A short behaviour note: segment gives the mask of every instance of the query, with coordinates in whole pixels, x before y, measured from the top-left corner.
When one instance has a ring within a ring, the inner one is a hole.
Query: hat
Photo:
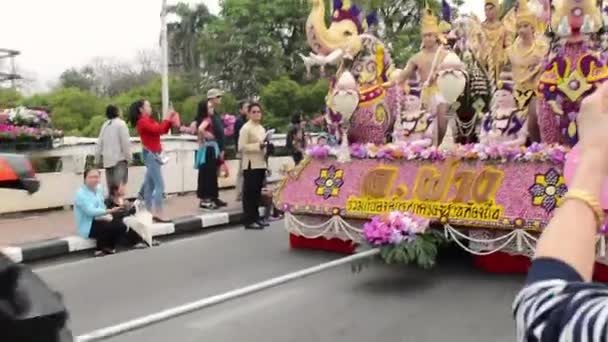
[[[429,8],[426,8],[422,16],[421,21],[421,33],[423,34],[432,33],[439,34],[440,32],[439,26],[438,19],[432,12]]]
[[[492,5],[496,8],[499,9],[501,8],[499,0],[485,0],[484,2],[484,6],[487,5]]]
[[[535,14],[528,8],[527,0],[518,0],[518,6],[516,14],[516,24],[528,24],[535,28],[537,23],[537,19]]]
[[[596,32],[601,28],[602,22],[601,10],[599,8],[597,0],[582,0],[578,1],[566,0],[557,1],[552,17],[553,26],[559,30],[559,25],[561,21],[565,21],[566,25],[568,22],[568,16],[571,14],[578,15],[584,18],[584,20],[591,31]]]
[[[221,90],[214,88],[212,89],[210,89],[207,93],[207,99],[209,99],[221,97],[224,95],[224,92]]]

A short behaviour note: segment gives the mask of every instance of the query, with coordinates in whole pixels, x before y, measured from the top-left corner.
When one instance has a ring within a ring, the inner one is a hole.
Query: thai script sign
[[[542,229],[567,190],[562,173],[562,166],[547,162],[513,162],[503,163],[449,159],[442,161],[385,161],[366,159],[340,164],[333,159],[322,160],[310,160],[293,175],[285,180],[278,191],[276,201],[278,205],[300,214],[321,214],[363,219],[397,210],[458,225],[477,227],[510,229],[515,228]]]

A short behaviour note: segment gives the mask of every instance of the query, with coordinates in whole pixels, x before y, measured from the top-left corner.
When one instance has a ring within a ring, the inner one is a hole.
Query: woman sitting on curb
[[[123,209],[119,207],[107,209],[104,202],[103,189],[100,185],[100,172],[95,169],[87,169],[84,173],[84,183],[76,193],[74,208],[74,213],[79,235],[84,238],[96,239],[96,247],[95,256],[102,256],[108,254],[114,254],[117,243],[127,232],[126,227],[115,222],[112,215]]]

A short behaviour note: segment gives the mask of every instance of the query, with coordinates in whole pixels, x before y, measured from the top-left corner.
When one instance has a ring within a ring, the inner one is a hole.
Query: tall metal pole
[[[168,43],[167,20],[167,0],[162,0],[161,25],[161,72],[162,76],[161,80],[162,84],[161,86],[162,96],[162,111],[163,119],[167,117],[169,110],[169,87],[168,72],[169,74],[168,65]]]

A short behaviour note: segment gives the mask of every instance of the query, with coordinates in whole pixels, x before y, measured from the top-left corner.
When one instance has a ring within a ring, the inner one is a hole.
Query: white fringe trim
[[[449,224],[445,224],[443,228],[444,236],[448,239],[453,241],[464,250],[474,255],[483,256],[489,255],[499,251],[512,252],[517,252],[516,254],[531,256],[535,249],[538,238],[526,230],[520,229],[515,229],[510,231],[486,230],[491,232],[494,238],[482,239],[476,238],[453,227]],[[319,224],[310,224],[306,223],[291,213],[286,213],[285,218],[285,225],[286,229],[289,233],[309,239],[314,239],[322,237],[329,239],[335,238],[345,241],[352,241],[356,243],[361,243],[363,229],[349,223],[340,216],[335,215]],[[606,239],[604,235],[597,235],[597,250],[598,262],[608,265],[608,260],[606,260]],[[321,216],[310,216],[312,218]]]

